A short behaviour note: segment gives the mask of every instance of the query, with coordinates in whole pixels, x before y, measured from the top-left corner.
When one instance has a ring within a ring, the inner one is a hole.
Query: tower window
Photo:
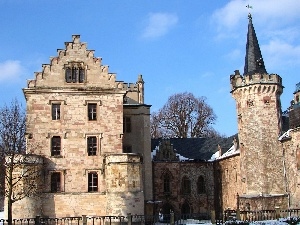
[[[97,155],[97,137],[95,136],[91,136],[87,138],[87,148],[88,156],[92,156]]]
[[[55,103],[56,104],[52,104],[52,120],[60,120],[60,112],[61,104]]]
[[[60,192],[61,190],[61,173],[59,172],[53,172],[51,175],[51,192]]]
[[[88,120],[92,121],[93,120],[97,120],[97,104],[95,103],[88,103]]]
[[[130,133],[131,131],[131,117],[124,117],[123,120],[123,133]]]
[[[98,174],[95,172],[91,172],[89,173],[88,174],[88,192],[97,192],[98,190]]]
[[[51,139],[51,156],[55,156],[60,155],[61,149],[61,137],[59,136],[53,136]]]

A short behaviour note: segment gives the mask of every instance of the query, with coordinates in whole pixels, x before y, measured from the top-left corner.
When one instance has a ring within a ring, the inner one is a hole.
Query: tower
[[[282,81],[281,77],[276,74],[268,74],[266,70],[252,21],[252,17],[249,13],[248,20],[249,18],[245,62],[244,73],[242,76],[237,69],[234,75],[230,75],[231,93],[236,102],[238,126],[238,133],[241,153],[240,154],[242,193],[239,193],[241,203],[256,209],[261,208],[273,208],[278,202],[278,196],[284,196],[284,187],[282,163],[282,155],[278,143],[278,137],[281,132],[281,109],[280,96],[283,90]]]

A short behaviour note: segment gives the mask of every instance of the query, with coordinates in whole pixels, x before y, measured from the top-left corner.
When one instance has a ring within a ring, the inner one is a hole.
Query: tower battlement
[[[277,85],[282,87],[282,79],[279,75],[275,74],[264,74],[256,73],[252,75],[240,75],[239,71],[237,70],[236,70],[234,75],[230,75],[231,92],[235,91],[237,88],[244,87],[252,85],[261,84],[268,85],[272,84],[273,85]]]

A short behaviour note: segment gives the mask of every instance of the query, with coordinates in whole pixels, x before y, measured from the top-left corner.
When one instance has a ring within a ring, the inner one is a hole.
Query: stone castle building
[[[230,77],[231,93],[236,102],[238,129],[238,136],[214,139],[210,138],[155,140],[150,140],[150,105],[144,104],[144,82],[140,74],[135,84],[129,84],[116,80],[116,74],[108,73],[108,66],[101,65],[101,58],[95,58],[93,50],[88,50],[86,44],[81,42],[79,35],[73,35],[73,41],[65,43],[65,49],[58,49],[58,56],[50,58],[50,64],[44,64],[42,72],[35,73],[35,79],[28,81],[27,87],[23,89],[27,104],[27,129],[28,152],[43,156],[45,162],[43,174],[44,185],[39,195],[33,198],[27,198],[14,204],[14,215],[18,218],[39,215],[53,217],[91,215],[155,214],[161,209],[165,215],[171,211],[184,214],[196,213],[208,214],[214,209],[219,216],[224,209],[252,210],[299,207],[300,193],[299,187],[300,151],[300,82],[297,86],[291,106],[286,114],[282,115],[280,96],[283,91],[283,83],[280,75],[267,73],[254,28],[251,15],[249,17],[245,63],[243,75],[237,70]]]
[[[39,195],[33,198],[27,198],[14,204],[14,217],[33,217],[38,214],[53,217],[88,215],[126,215],[127,213],[144,214],[144,202],[152,198],[152,174],[150,154],[150,105],[144,104],[144,82],[140,74],[135,85],[116,80],[116,74],[109,73],[108,66],[102,65],[101,58],[94,57],[94,50],[88,50],[86,43],[81,43],[79,35],[72,35],[73,41],[65,43],[65,49],[59,49],[57,56],[50,59],[50,64],[42,64],[42,72],[35,73],[35,80],[28,80],[28,85],[23,90],[26,99],[27,111],[27,132],[28,152],[43,156],[45,161],[43,178],[44,186]]]

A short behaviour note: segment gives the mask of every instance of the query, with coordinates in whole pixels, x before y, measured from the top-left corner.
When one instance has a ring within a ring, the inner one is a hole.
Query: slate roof
[[[244,71],[244,75],[251,75],[255,73],[267,73],[262,56],[258,41],[254,27],[252,22],[252,18],[251,14],[249,14],[248,19],[249,19],[248,28],[247,38],[246,49],[245,62]]]
[[[209,160],[214,153],[218,151],[218,146],[219,144],[222,150],[222,154],[226,152],[233,144],[233,139],[235,138],[238,140],[237,134],[230,137],[225,138],[221,137],[205,138],[171,138],[169,139],[170,141],[177,153],[187,158],[192,159],[199,161],[205,161]],[[151,142],[151,150],[153,151],[159,144],[162,139],[160,138],[158,139],[152,139]]]

